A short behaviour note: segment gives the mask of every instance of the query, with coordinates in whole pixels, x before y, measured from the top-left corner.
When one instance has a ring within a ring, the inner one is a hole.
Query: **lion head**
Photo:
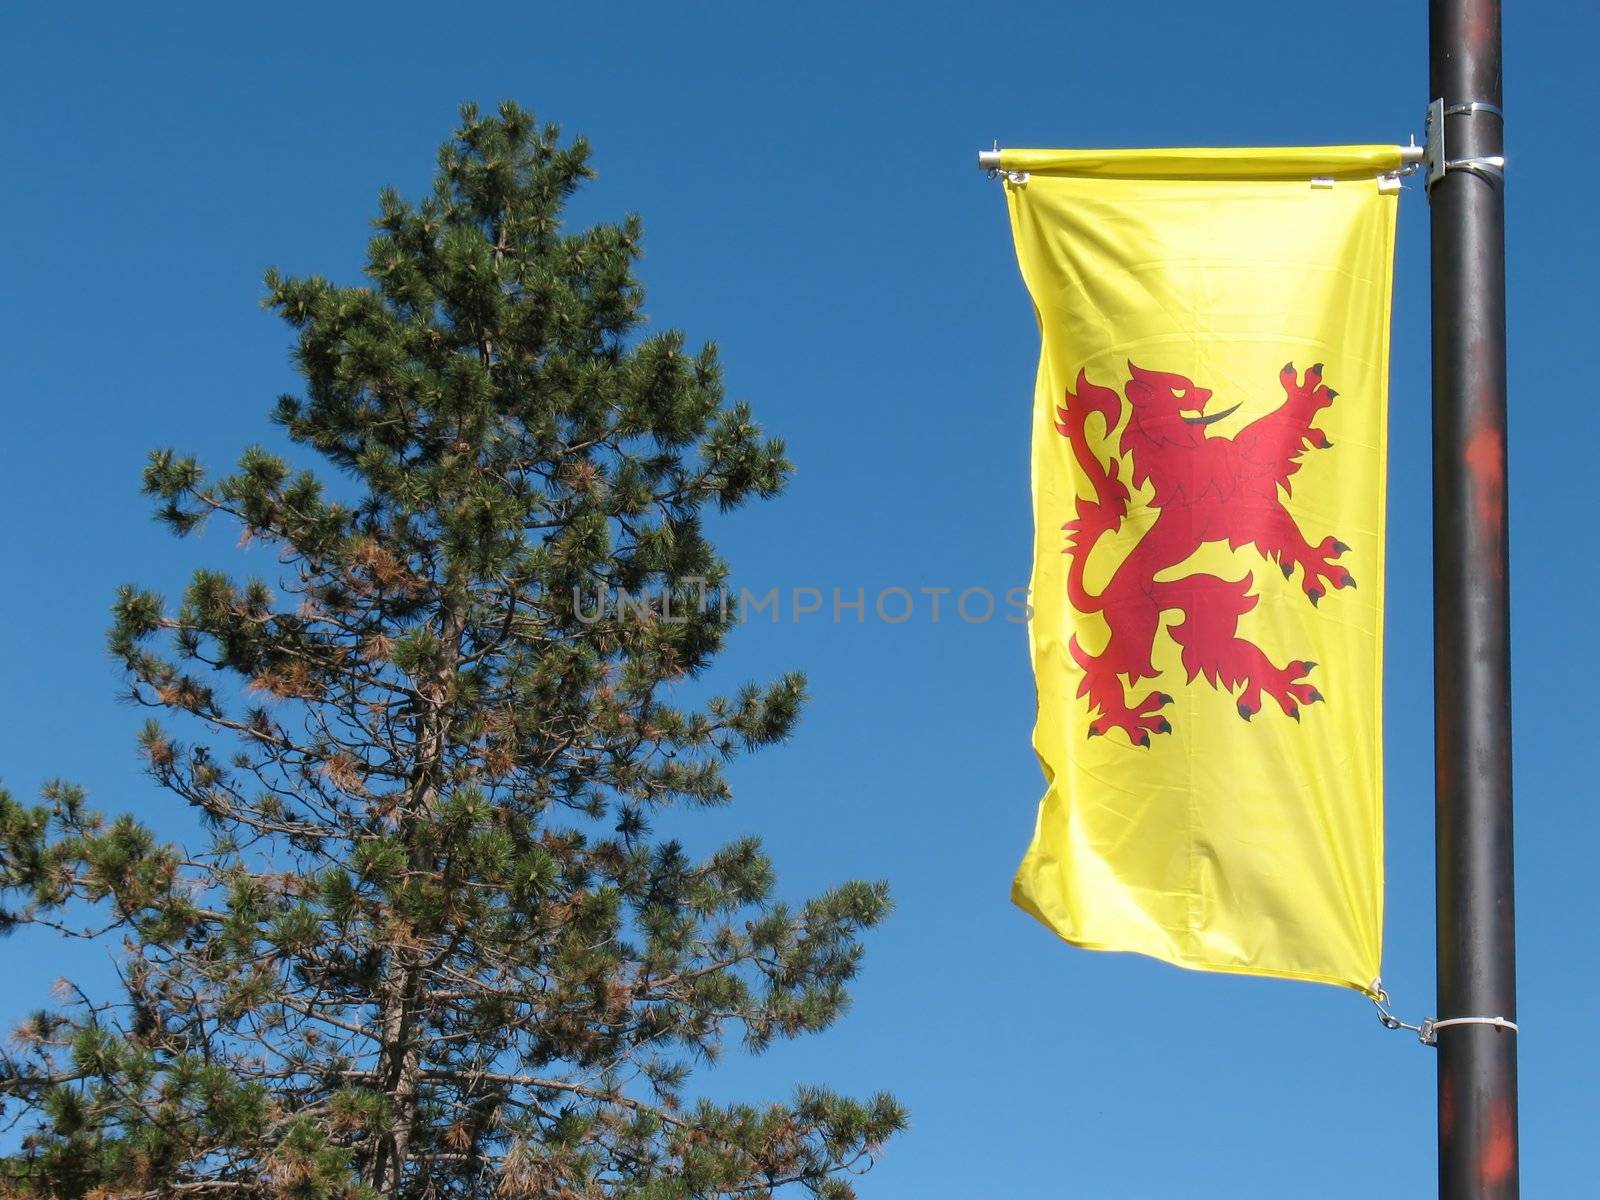
[[[1145,439],[1156,444],[1197,445],[1205,438],[1205,426],[1224,418],[1236,410],[1238,405],[1213,413],[1204,411],[1213,394],[1211,390],[1196,385],[1187,377],[1173,373],[1145,370],[1128,361],[1129,378],[1124,392],[1130,406],[1129,433],[1136,431]]]

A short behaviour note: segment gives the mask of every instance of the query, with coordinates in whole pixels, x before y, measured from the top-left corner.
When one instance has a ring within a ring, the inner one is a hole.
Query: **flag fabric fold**
[[[1048,784],[1013,899],[1072,944],[1139,952],[1187,967],[1322,981],[1373,993],[1381,954],[1383,888],[1381,690],[1387,358],[1399,148],[1354,146],[1281,150],[1004,151],[1001,161],[1018,260],[1042,330],[1031,451],[1036,532],[1030,641],[1039,699],[1034,743]]]

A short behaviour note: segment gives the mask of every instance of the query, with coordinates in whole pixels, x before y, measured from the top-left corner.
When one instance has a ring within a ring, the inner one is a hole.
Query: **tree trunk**
[[[379,1079],[390,1100],[391,1123],[374,1156],[372,1184],[384,1197],[400,1196],[415,1115],[421,1056],[416,1034],[424,947],[419,931],[409,926],[397,931],[391,940],[381,993]],[[443,646],[440,662],[419,688],[423,709],[416,719],[415,758],[411,774],[410,795],[401,815],[401,833],[409,849],[412,869],[431,873],[434,867],[430,853],[417,842],[417,832],[429,820],[435,808],[445,763],[449,724],[447,711],[466,618],[460,606],[447,600],[441,614],[440,640]]]

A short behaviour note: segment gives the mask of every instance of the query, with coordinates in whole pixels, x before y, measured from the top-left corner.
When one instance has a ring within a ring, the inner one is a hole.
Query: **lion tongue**
[[[1180,411],[1179,415],[1186,423],[1205,425],[1220,421],[1235,412],[1240,405],[1236,404],[1229,408],[1215,413],[1209,414],[1200,413],[1194,416],[1190,416]]]

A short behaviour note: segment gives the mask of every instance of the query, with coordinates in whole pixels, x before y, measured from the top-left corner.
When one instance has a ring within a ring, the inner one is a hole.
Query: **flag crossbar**
[[[1414,169],[1426,161],[1427,148],[1421,145],[1412,144],[1397,147],[1403,170]],[[978,166],[980,170],[998,173],[1004,171],[1001,158],[1007,152],[997,146],[994,149],[978,151]],[[1477,106],[1486,110],[1486,106]]]

